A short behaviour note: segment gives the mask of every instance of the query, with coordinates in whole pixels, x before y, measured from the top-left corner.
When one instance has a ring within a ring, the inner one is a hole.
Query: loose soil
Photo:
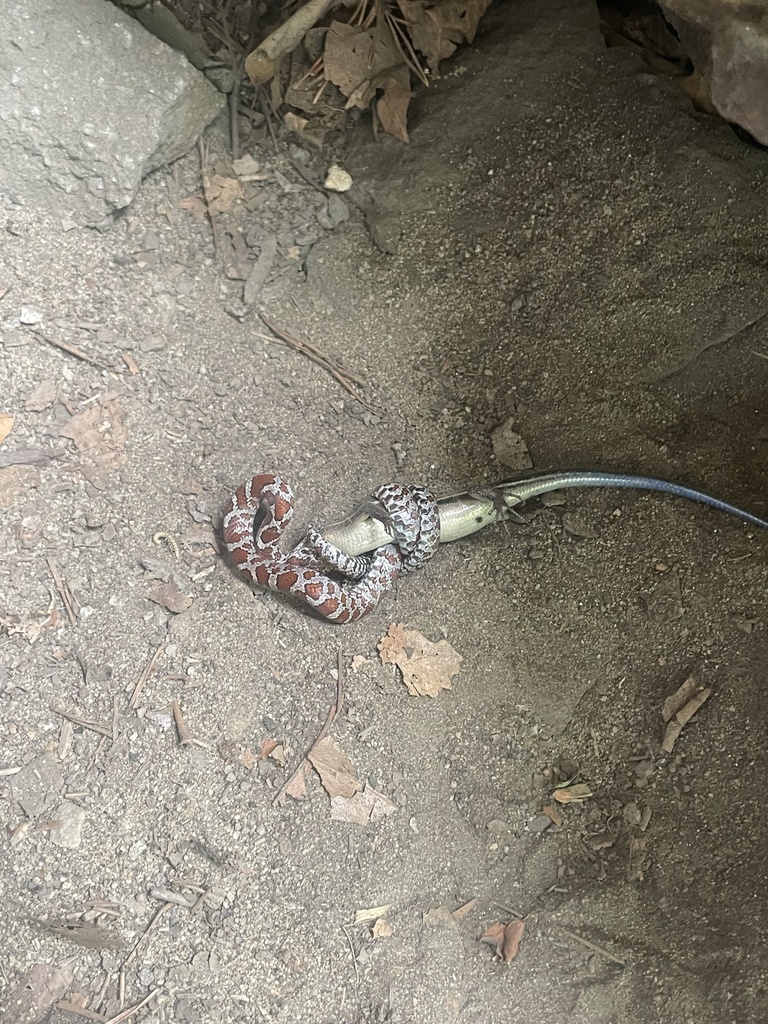
[[[128,1006],[156,993],[132,1021],[546,1024],[758,1024],[768,1004],[765,790],[767,536],[716,511],[656,494],[576,491],[511,523],[449,546],[357,625],[334,628],[272,593],[255,595],[221,558],[216,537],[230,492],[255,471],[279,471],[295,486],[300,521],[334,522],[387,479],[418,480],[445,494],[510,474],[493,456],[492,430],[511,418],[539,468],[604,468],[680,479],[763,515],[768,512],[768,351],[766,306],[766,154],[744,146],[726,126],[694,112],[674,82],[649,75],[632,50],[604,50],[592,5],[531,1],[492,9],[473,48],[461,51],[411,110],[411,145],[373,137],[363,118],[336,152],[355,184],[345,197],[351,217],[330,231],[316,221],[325,201],[291,166],[320,160],[285,135],[276,155],[268,132],[247,147],[267,176],[238,208],[244,230],[283,232],[273,274],[258,302],[271,319],[365,377],[368,411],[306,357],[274,341],[223,271],[207,220],[181,201],[201,193],[197,153],[152,176],[125,217],[106,235],[74,229],[6,197],[0,258],[2,411],[15,417],[0,467],[0,796],[4,826],[0,942],[6,1023],[27,1020],[16,1001],[36,988],[33,964],[58,966],[56,995],[109,1018]],[[345,701],[329,732],[360,778],[394,802],[394,812],[365,826],[332,820],[328,795],[311,769],[304,799],[273,800],[318,733],[336,694],[340,657]],[[433,698],[410,696],[394,667],[381,665],[376,646],[393,621],[450,643],[464,659],[452,688]],[[668,754],[661,748],[663,702],[689,676],[714,691]],[[526,921],[518,956],[504,964],[479,935],[518,916]],[[556,805],[553,789],[574,776],[593,796]],[[224,120],[208,133],[210,165],[227,156]],[[180,744],[171,703],[176,701],[194,742]],[[382,907],[383,924],[355,923],[357,911]],[[88,363],[49,342],[72,344],[98,363]],[[58,1007],[45,1020],[84,1020]]]

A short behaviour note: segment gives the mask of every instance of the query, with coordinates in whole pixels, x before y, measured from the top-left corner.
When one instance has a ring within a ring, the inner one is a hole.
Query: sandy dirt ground
[[[693,112],[673,81],[652,77],[630,50],[604,50],[591,5],[528,1],[491,11],[475,44],[444,65],[445,77],[413,104],[410,145],[375,139],[363,119],[337,153],[355,181],[329,231],[325,197],[295,172],[296,138],[259,135],[247,149],[264,173],[228,213],[245,233],[273,232],[279,253],[258,305],[279,326],[308,340],[366,380],[365,407],[305,355],[274,341],[223,270],[202,205],[198,154],[152,176],[125,217],[107,234],[73,229],[5,195],[0,263],[0,410],[14,420],[0,451],[0,897],[0,982],[6,1023],[45,1021],[109,1020],[146,999],[130,1021],[316,1024],[758,1024],[768,1003],[765,789],[767,535],[724,514],[662,495],[583,490],[446,548],[357,625],[328,626],[276,594],[254,594],[220,556],[217,531],[234,487],[255,472],[278,471],[295,486],[299,522],[333,523],[388,479],[418,480],[445,494],[510,475],[493,454],[492,431],[511,419],[538,468],[609,468],[681,480],[764,515],[768,513],[768,386],[766,154],[743,145],[725,125]],[[393,622],[450,645],[463,659],[451,689],[416,698],[376,649]],[[305,797],[276,799],[336,703],[341,665],[344,701],[328,737],[347,758],[345,782],[383,795],[369,823],[344,821],[353,797],[331,796],[313,767],[304,774]],[[712,693],[667,753],[662,747],[664,701],[689,678]],[[519,919],[525,923],[517,957],[505,963],[480,935]],[[226,171],[224,124],[208,133],[209,161]],[[585,799],[559,803],[552,792],[571,779]],[[190,736],[174,724],[174,701]]]

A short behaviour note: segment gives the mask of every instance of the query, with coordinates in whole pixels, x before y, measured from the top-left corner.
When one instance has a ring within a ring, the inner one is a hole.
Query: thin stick
[[[275,114],[268,92],[264,86],[260,86],[258,92],[261,102],[262,110],[264,114],[275,152],[279,151],[275,132],[270,113]]]
[[[110,365],[100,360],[90,356],[79,348],[64,341],[58,341],[44,334],[40,331],[32,331],[36,336],[50,345],[71,355],[78,359],[101,369],[111,370]]]
[[[111,1018],[107,1020],[106,1024],[120,1024],[132,1016],[141,1009],[155,996],[162,991],[162,987],[156,987],[142,1000],[138,1003],[132,1006],[127,1008]]]
[[[77,617],[74,610],[74,601],[69,586],[59,573],[56,564],[52,558],[45,558],[55,585],[66,611],[71,626],[77,624]]]
[[[184,720],[180,706],[176,700],[172,700],[171,706],[177,730],[180,745],[188,745],[192,743],[193,739],[191,733]]]
[[[109,1019],[102,1014],[84,1007],[77,1006],[68,1000],[62,999],[57,1001],[56,1008],[65,1012],[80,1016],[89,1020],[101,1022],[105,1022]]]
[[[101,735],[101,736],[111,738],[112,736],[112,728],[96,721],[84,719],[80,717],[62,710],[53,708],[53,712],[57,714],[77,725]]]
[[[198,139],[198,150],[200,161],[204,198],[207,213],[212,233],[212,238],[216,255],[219,256],[221,249],[219,235],[219,228],[216,216],[211,211],[211,205],[212,199],[210,191],[210,182],[207,171],[207,157],[205,144],[201,135]]]
[[[327,734],[332,723],[336,716],[336,703],[330,707],[324,723],[312,744],[307,750],[277,794],[272,801],[273,806],[282,800],[290,786],[302,769],[304,764],[320,742]]]
[[[164,649],[164,645],[161,643],[152,655],[149,661],[142,672],[135,686],[130,700],[128,706],[131,710],[135,709],[139,702],[143,689],[159,658]]]
[[[121,968],[121,972],[124,972],[125,968],[129,966],[136,957],[141,948],[146,944],[151,933],[159,921],[161,917],[173,904],[170,902],[165,902],[156,912],[150,921],[146,929],[135,943],[133,948],[126,958]]]
[[[587,948],[596,953],[621,966],[625,966],[626,962],[620,958],[611,953],[603,947],[583,937],[576,933],[564,928],[561,928],[564,934],[570,937]]]
[[[295,337],[272,321],[264,313],[260,312],[259,316],[266,325],[283,342],[301,353],[336,379],[347,392],[361,405],[371,413],[375,413],[379,411],[359,394],[353,386],[353,382],[361,387],[365,387],[366,383],[363,378],[345,367],[338,361],[327,356],[313,344]]]
[[[429,81],[414,51],[406,32],[401,28],[396,19],[389,14],[385,14],[385,21],[390,29],[393,40],[400,51],[406,64],[417,76],[425,86],[429,87]]]
[[[353,943],[347,927],[342,924],[342,929],[346,935],[353,961],[356,978],[356,983],[359,987],[359,971]]]
[[[339,647],[337,657],[337,697],[335,709],[335,714],[339,715],[343,709],[344,695],[344,685],[343,687],[344,671],[343,656],[341,647]]]

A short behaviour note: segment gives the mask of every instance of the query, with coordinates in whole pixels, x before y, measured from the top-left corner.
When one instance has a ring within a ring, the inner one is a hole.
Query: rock
[[[59,828],[51,831],[51,840],[57,846],[68,849],[77,849],[81,844],[81,837],[82,827],[86,818],[86,811],[76,804],[68,800],[64,800],[59,807],[53,818],[59,823]]]
[[[768,30],[762,5],[724,0],[661,0],[661,6],[667,19],[679,36],[680,44],[708,88],[709,96],[713,107],[722,117],[746,130],[761,144],[768,145]]]
[[[12,789],[14,798],[30,819],[44,813],[58,797],[64,783],[63,771],[60,764],[53,755],[44,754],[23,767],[12,780]]]
[[[225,103],[224,98],[187,61],[114,6],[101,0],[19,0],[6,9],[0,43],[0,182],[17,200],[47,209],[81,225],[106,227],[115,213],[130,203],[145,175],[184,154]]]

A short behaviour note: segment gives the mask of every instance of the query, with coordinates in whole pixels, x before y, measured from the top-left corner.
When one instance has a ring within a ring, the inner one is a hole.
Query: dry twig
[[[92,720],[88,720],[62,710],[53,708],[54,712],[76,725],[97,733],[104,737],[111,738],[113,734],[112,727]]]
[[[128,1007],[107,1020],[106,1024],[120,1024],[131,1017],[146,1005],[158,994],[162,991],[162,987],[155,987],[144,999],[130,1007]]]
[[[103,1022],[107,1022],[108,1018],[102,1014],[84,1007],[81,1007],[65,999],[59,999],[56,1004],[57,1009],[61,1010],[68,1013],[79,1016],[92,1021]]]
[[[296,337],[278,325],[264,314],[260,313],[260,317],[267,327],[283,342],[306,356],[313,362],[334,377],[353,398],[368,411],[372,413],[378,413],[377,409],[364,399],[357,389],[353,385],[355,384],[362,388],[367,386],[366,381],[353,371],[347,368],[337,360],[324,354],[321,350],[311,343]]]
[[[71,626],[77,624],[77,618],[74,608],[75,602],[69,586],[59,573],[55,562],[50,558],[46,558],[47,564],[55,585],[66,611]]]
[[[135,686],[127,708],[132,710],[136,708],[139,702],[144,687],[155,666],[157,661],[164,650],[164,645],[161,643],[152,655],[149,661],[143,670]]]
[[[146,929],[138,939],[123,963],[121,971],[130,965],[137,956],[139,952],[146,944],[152,931],[153,931],[162,916],[173,904],[167,901],[158,909],[150,921]]]
[[[563,933],[592,951],[621,966],[625,966],[625,961],[611,953],[603,947],[583,937],[576,933],[562,927]]]
[[[184,720],[180,706],[176,700],[172,700],[171,705],[180,745],[188,745],[193,743],[193,739],[191,733]]]
[[[294,780],[302,770],[305,763],[317,746],[327,735],[331,725],[343,705],[344,696],[342,676],[340,671],[337,681],[337,693],[335,703],[330,706],[324,723],[316,737],[272,801],[273,805],[280,803]],[[339,651],[339,665],[341,662],[341,651]]]
[[[36,336],[50,345],[71,355],[80,360],[102,369],[112,370],[111,366],[103,361],[90,356],[79,348],[66,342],[56,340],[44,334],[40,331],[32,331]]]

